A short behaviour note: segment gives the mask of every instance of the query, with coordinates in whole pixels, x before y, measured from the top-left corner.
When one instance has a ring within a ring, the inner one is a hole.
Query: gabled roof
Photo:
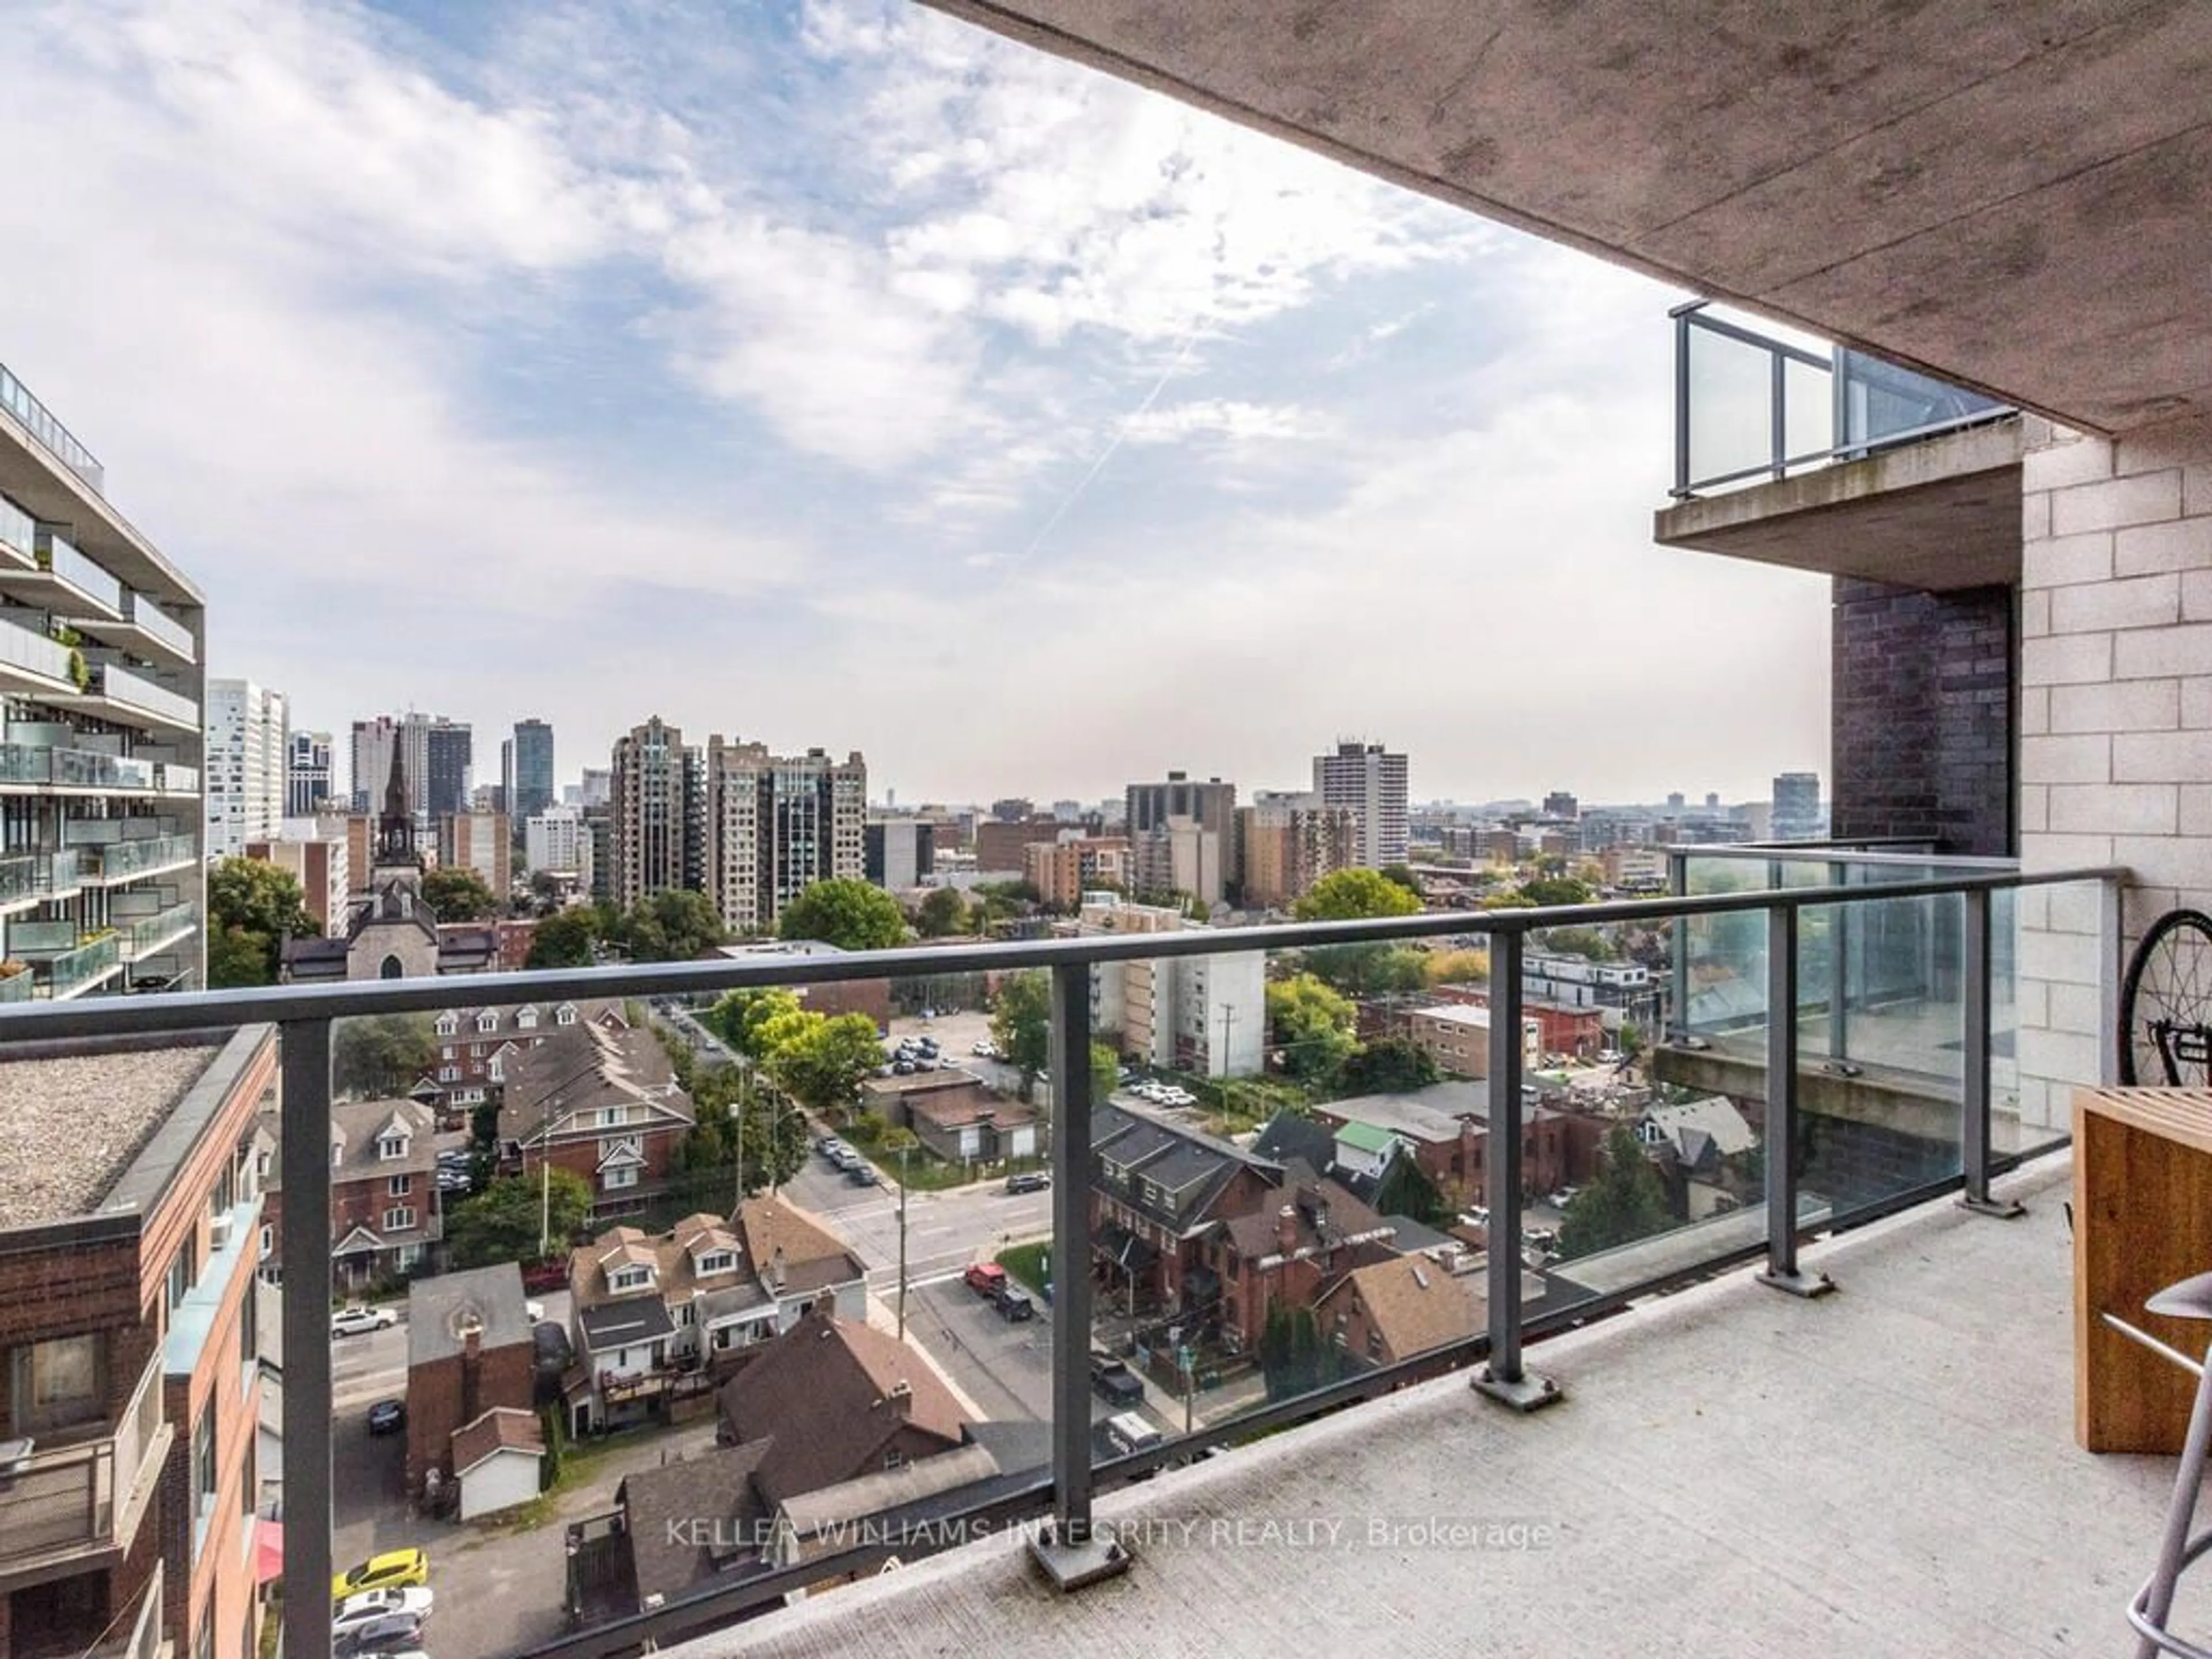
[[[627,1517],[626,1533],[641,1606],[655,1597],[669,1601],[708,1577],[732,1570],[761,1553],[753,1540],[765,1540],[768,1507],[755,1491],[753,1475],[775,1443],[763,1440],[738,1446],[714,1448],[627,1476],[617,1489],[617,1501]]]
[[[632,1108],[629,1122],[611,1127],[642,1130],[684,1127],[694,1121],[693,1103],[678,1085],[665,1053],[652,1033],[581,1019],[531,1048],[507,1067],[498,1133],[503,1141],[539,1146],[550,1136],[598,1136],[606,1130],[580,1115],[617,1106]]]
[[[737,1217],[728,1222],[703,1211],[682,1218],[666,1233],[651,1237],[633,1226],[614,1226],[570,1255],[569,1288],[579,1309],[651,1295],[672,1306],[744,1284],[767,1287],[756,1300],[773,1299],[767,1291],[801,1295],[865,1279],[866,1266],[841,1239],[810,1214],[779,1197],[748,1197]],[[608,1280],[613,1270],[628,1266],[648,1266],[655,1271],[652,1284],[616,1294]],[[699,1264],[710,1255],[726,1251],[735,1258],[732,1269],[701,1274]]]
[[[1296,1165],[1285,1186],[1267,1192],[1255,1208],[1227,1220],[1226,1230],[1238,1254],[1249,1260],[1315,1255],[1364,1243],[1377,1243],[1388,1249],[1388,1227],[1376,1212],[1338,1180],[1316,1176],[1306,1166]],[[1292,1210],[1291,1243],[1286,1250],[1281,1241],[1281,1212],[1286,1206]]]
[[[1409,1255],[1357,1268],[1331,1286],[1317,1301],[1316,1310],[1324,1338],[1330,1334],[1337,1314],[1346,1311],[1356,1294],[1368,1322],[1382,1336],[1388,1358],[1399,1359],[1474,1337],[1483,1326],[1486,1305],[1467,1282],[1424,1258]]]
[[[1723,1096],[1709,1096],[1680,1103],[1647,1108],[1642,1121],[1674,1149],[1680,1161],[1691,1168],[1751,1151],[1759,1144],[1759,1137],[1733,1103]]]
[[[449,1443],[454,1476],[464,1477],[473,1468],[502,1453],[528,1455],[534,1460],[543,1456],[544,1449],[539,1419],[535,1413],[511,1407],[495,1407],[453,1431]]]
[[[672,1336],[675,1328],[664,1303],[658,1297],[641,1295],[580,1310],[576,1315],[588,1352],[602,1352]]]
[[[916,1351],[863,1322],[842,1320],[818,1307],[763,1349],[720,1391],[720,1407],[724,1423],[738,1444],[765,1438],[774,1442],[755,1475],[761,1495],[775,1504],[883,1468],[884,1449],[898,1438],[919,1437],[950,1450],[961,1443],[963,1412],[945,1382]]]
[[[342,1149],[331,1173],[333,1185],[404,1174],[423,1174],[435,1167],[435,1115],[429,1106],[416,1100],[381,1100],[335,1102],[331,1105],[331,1139]],[[378,1142],[393,1133],[403,1133],[409,1142],[406,1154],[394,1160],[377,1158]]]
[[[477,1331],[481,1352],[532,1344],[532,1337],[520,1267],[510,1262],[412,1279],[408,1289],[408,1346],[410,1368],[462,1353],[471,1326]]]

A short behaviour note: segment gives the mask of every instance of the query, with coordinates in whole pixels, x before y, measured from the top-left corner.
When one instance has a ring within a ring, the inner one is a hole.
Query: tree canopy
[[[604,925],[607,938],[635,962],[687,961],[696,959],[726,940],[728,934],[714,906],[704,893],[685,889],[671,889],[652,893]]]
[[[267,861],[232,856],[218,861],[208,877],[208,902],[210,939],[209,979],[211,988],[274,983],[278,976],[283,938],[319,936],[322,929],[307,910],[300,882],[287,870]]]
[[[839,878],[811,883],[784,908],[779,920],[780,936],[787,940],[816,940],[854,951],[891,948],[903,942],[908,935],[904,915],[889,893],[863,880]]]
[[[342,1097],[370,1098],[401,1096],[436,1066],[438,1046],[432,1021],[425,1015],[384,1014],[341,1019],[335,1023],[332,1042],[332,1087]]]
[[[1014,974],[1001,981],[994,1004],[991,1029],[1001,1056],[1021,1072],[1023,1093],[1026,1097],[1036,1077],[1043,1073],[1049,1066],[1051,1005],[1051,976],[1043,969],[1030,969]]]
[[[1412,1156],[1401,1148],[1377,1183],[1372,1206],[1380,1216],[1402,1215],[1426,1227],[1443,1227],[1453,1219],[1452,1211],[1439,1190]]]
[[[1429,953],[1418,948],[1373,943],[1316,947],[1306,952],[1305,963],[1313,975],[1346,996],[1356,998],[1407,993],[1425,988]]]
[[[767,988],[736,990],[725,994],[702,1018],[732,1050],[758,1061],[764,1057],[767,1049],[761,1033],[769,1023],[801,1011],[800,1000],[793,992],[781,988]]]
[[[1425,1050],[1404,1037],[1379,1037],[1355,1050],[1343,1063],[1338,1075],[1338,1086],[1346,1096],[1407,1093],[1439,1082],[1440,1073],[1432,1058]]]
[[[1565,1260],[1630,1243],[1662,1231],[1673,1224],[1663,1184],[1631,1128],[1618,1123],[1607,1136],[1598,1168],[1589,1185],[1574,1197],[1566,1208],[1560,1230],[1559,1255]]]
[[[936,938],[956,936],[969,931],[969,905],[957,890],[948,886],[932,889],[921,900],[917,911],[917,927],[923,937]]]
[[[1422,910],[1422,902],[1416,893],[1375,870],[1351,868],[1331,872],[1319,878],[1294,907],[1294,915],[1301,921],[1325,921],[1379,918],[1413,915]]]
[[[600,917],[592,907],[581,906],[562,910],[539,921],[535,927],[525,967],[532,969],[587,967],[593,962],[593,948],[600,937]]]
[[[1356,1010],[1350,1000],[1309,972],[1267,983],[1265,993],[1271,1047],[1281,1053],[1280,1068],[1289,1076],[1308,1082],[1333,1077],[1345,1059],[1356,1049]]]
[[[763,1030],[773,1045],[762,1063],[766,1073],[781,1089],[802,1103],[821,1113],[849,1109],[859,1098],[861,1081],[884,1063],[884,1054],[873,1019],[857,1013],[828,1016],[802,1011],[769,1022]]]
[[[445,1218],[445,1237],[452,1267],[460,1269],[538,1259],[542,1243],[553,1252],[562,1250],[588,1225],[592,1209],[592,1191],[581,1176],[556,1166],[537,1176],[507,1176],[493,1181],[483,1193],[449,1209]]]
[[[1521,892],[1532,905],[1544,907],[1583,904],[1590,902],[1595,896],[1591,888],[1581,880],[1563,874],[1536,877],[1522,884]]]
[[[475,869],[464,866],[436,867],[423,873],[422,886],[423,896],[441,924],[484,920],[497,914],[501,902]]]

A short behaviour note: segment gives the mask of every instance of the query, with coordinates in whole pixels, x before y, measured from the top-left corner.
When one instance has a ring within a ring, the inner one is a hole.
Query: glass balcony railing
[[[110,975],[121,963],[121,936],[112,932],[45,959],[40,965],[45,969],[40,981],[46,996],[52,1000],[64,1000]]]
[[[167,614],[153,598],[132,590],[123,594],[123,620],[189,660],[194,656],[194,646],[189,629]]]
[[[198,793],[200,788],[201,775],[198,769],[174,763],[163,762],[156,763],[156,787],[164,793]]]
[[[1756,1261],[1787,1282],[1807,1237],[1946,1192],[1986,1199],[1991,1175],[2063,1134],[2003,1097],[2008,904],[2106,911],[2124,872],[1851,861],[1828,848],[1728,860],[1698,848],[1693,893],[1603,904],[1243,929],[1109,930],[1012,945],[662,963],[471,978],[461,1017],[453,982],[424,978],[0,1010],[0,1042],[274,1024],[280,1036],[284,1243],[268,1267],[284,1297],[285,1572],[321,1596],[333,1562],[333,1499],[383,1547],[439,1538],[392,1493],[333,1492],[331,1299],[422,1268],[446,1189],[507,1180],[535,1225],[520,1277],[565,1331],[563,1432],[682,1433],[687,1389],[705,1396],[804,1319],[868,1324],[921,1352],[909,1410],[1002,1425],[988,1447],[939,1424],[962,1480],[931,1488],[938,1514],[1049,1510],[1055,1538],[1085,1539],[1097,1491],[1460,1366],[1508,1399],[1542,1393],[1522,1346],[1660,1290]],[[623,1570],[637,1530],[599,1514],[544,1541],[569,1595],[520,1613],[507,1638],[546,1658],[626,1650],[739,1617],[933,1543],[845,1544],[825,1498],[816,1542],[717,1543],[716,1569],[649,1597]],[[831,1084],[808,1066],[731,1052],[766,1038],[716,998],[800,983],[874,986],[906,1048]],[[465,1121],[496,1082],[524,1127],[446,1175],[399,1142],[359,1172],[328,1157],[333,1123],[386,1135],[397,1098]],[[701,1099],[719,1067],[724,1139],[656,1141],[663,1116],[606,1079],[683,1074]],[[928,1232],[906,1240],[887,1204],[848,1200],[878,1181],[927,1190],[992,1183],[988,1205],[939,1206]],[[1356,1275],[1395,1273],[1454,1311],[1396,1346]],[[1359,1042],[1348,997],[1423,987],[1396,1049]],[[2098,986],[2118,955],[2100,933],[2053,933],[2045,967]],[[994,1058],[985,982],[1049,1041],[1021,1067]],[[1381,1184],[1398,1142],[1420,1145],[1421,1228]],[[767,1194],[817,1218],[767,1249],[744,1241]],[[541,1188],[548,1148],[567,1133],[591,1149],[591,1177]],[[374,1239],[331,1224],[356,1176],[373,1186]],[[1841,1054],[1897,1056],[1846,1080],[1829,1070],[1836,1006],[1849,1015]],[[854,1454],[853,1504],[884,1487],[880,1437]],[[327,1620],[283,1632],[292,1659],[326,1659]],[[1698,998],[1728,980],[1757,989],[1714,1009]],[[975,1407],[922,1385],[941,1366]],[[1660,1037],[1686,1024],[1714,1034],[1701,1048]],[[1408,1085],[1409,1051],[1446,1075]],[[332,1054],[358,1102],[334,1097]]]
[[[198,717],[198,707],[188,698],[158,685],[135,672],[112,663],[93,665],[88,692],[179,725],[196,726]]]
[[[95,492],[104,494],[104,467],[12,373],[0,365],[0,407],[21,422],[38,442]]]
[[[39,566],[106,614],[120,614],[123,604],[123,590],[119,582],[59,533],[41,526],[36,536],[36,556]],[[66,611],[66,605],[56,608]]]
[[[92,750],[49,745],[0,743],[0,785],[27,785],[47,787],[112,789],[120,792],[153,792],[158,789],[196,786],[198,775],[191,769],[182,769],[188,776],[184,786],[165,783],[161,766],[157,763]]]
[[[85,858],[87,878],[111,884],[140,877],[151,872],[191,863],[198,856],[195,838],[186,834],[85,844],[76,849]]]
[[[15,903],[67,895],[81,888],[82,878],[82,861],[76,848],[67,848],[47,851],[25,851],[0,856],[0,904]]]
[[[0,497],[0,556],[15,558],[27,566],[36,565],[36,520],[32,515],[5,497]]]
[[[175,941],[191,932],[198,924],[198,908],[192,903],[182,903],[167,908],[155,915],[128,921],[118,921],[124,942],[124,959],[134,961]]]
[[[0,663],[32,672],[67,687],[73,684],[70,650],[43,634],[9,620],[0,620]],[[30,614],[20,611],[9,613],[13,617]]]
[[[1857,459],[1884,447],[1932,436],[2014,413],[2013,406],[1844,347],[1814,348],[1716,314],[1699,301],[1675,310],[1675,476],[1672,494],[1680,499],[1745,484],[1778,480],[1841,460]]]

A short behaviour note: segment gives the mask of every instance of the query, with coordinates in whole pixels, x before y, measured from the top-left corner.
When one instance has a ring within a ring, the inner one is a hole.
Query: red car
[[[978,1263],[969,1266],[964,1273],[965,1282],[984,1297],[994,1299],[1007,1280],[1006,1270],[996,1263]]]

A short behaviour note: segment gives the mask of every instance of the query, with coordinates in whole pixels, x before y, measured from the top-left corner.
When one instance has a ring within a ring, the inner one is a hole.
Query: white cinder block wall
[[[2212,421],[2195,420],[2109,443],[2030,419],[2023,472],[2023,543],[2021,589],[2020,830],[2025,869],[2116,862],[2136,872],[2122,912],[2125,949],[2166,909],[2183,904],[2212,910]],[[2094,894],[2070,888],[2022,894],[2018,911],[2021,1111],[2024,1125],[2066,1126],[2073,1087],[2104,1079],[2107,1015],[2100,986],[2100,906]]]

